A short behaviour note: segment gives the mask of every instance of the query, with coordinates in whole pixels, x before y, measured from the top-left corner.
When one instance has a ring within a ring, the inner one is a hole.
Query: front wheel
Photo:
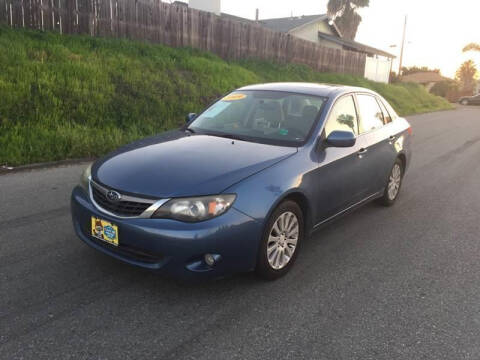
[[[461,104],[464,105],[469,105],[469,101],[465,99],[461,101]]]
[[[399,159],[397,159],[394,165],[388,178],[385,190],[383,196],[379,200],[380,203],[385,206],[392,206],[395,202],[399,194],[401,188],[404,172],[404,167],[403,162]]]
[[[265,229],[260,247],[257,261],[256,272],[258,276],[268,280],[274,280],[286,274],[293,265],[298,253],[299,246],[304,236],[304,222],[302,212],[298,204],[292,201],[285,201],[279,205],[270,217]]]

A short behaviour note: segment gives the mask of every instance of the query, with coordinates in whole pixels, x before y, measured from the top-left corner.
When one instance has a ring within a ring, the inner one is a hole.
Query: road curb
[[[52,168],[56,167],[74,165],[79,164],[87,162],[91,162],[95,160],[94,158],[81,158],[77,159],[70,159],[58,161],[50,162],[36,163],[27,165],[23,165],[16,167],[9,167],[6,165],[0,166],[0,176],[3,175],[15,173],[24,172],[35,170],[39,170],[48,168]]]

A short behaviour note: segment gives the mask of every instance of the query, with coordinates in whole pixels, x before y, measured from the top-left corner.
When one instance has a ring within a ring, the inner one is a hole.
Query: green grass
[[[413,85],[384,85],[347,75],[318,73],[305,66],[293,65],[281,65],[257,61],[227,62],[213,55],[190,49],[177,49],[133,41],[61,35],[54,33],[0,28],[0,164],[17,165],[74,158],[99,156],[121,145],[142,137],[180,126],[186,113],[199,111],[209,102],[231,90],[247,84],[275,81],[299,81],[335,83],[362,86],[378,91],[403,115],[451,108],[442,98],[428,94],[423,88]]]

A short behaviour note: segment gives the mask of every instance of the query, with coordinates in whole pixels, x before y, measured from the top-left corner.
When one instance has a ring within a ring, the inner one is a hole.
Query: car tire
[[[292,267],[297,257],[299,251],[299,247],[304,237],[304,220],[302,211],[297,203],[293,201],[288,200],[281,203],[272,213],[266,225],[259,248],[256,267],[255,271],[257,276],[270,281],[275,280],[285,275]]]
[[[469,105],[469,101],[465,99],[461,101],[461,104],[466,106]]]
[[[401,159],[397,158],[388,176],[383,196],[378,201],[381,205],[389,207],[393,205],[396,201],[400,192],[403,180],[405,167],[403,162]]]

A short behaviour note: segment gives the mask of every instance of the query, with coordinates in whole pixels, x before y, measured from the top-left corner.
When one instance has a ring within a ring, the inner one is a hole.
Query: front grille
[[[100,186],[92,181],[91,184],[93,199],[98,206],[107,211],[115,215],[127,217],[135,217],[139,216],[152,205],[156,201],[146,202],[140,202],[120,200],[121,201],[110,201],[106,196],[106,192],[108,190]]]

